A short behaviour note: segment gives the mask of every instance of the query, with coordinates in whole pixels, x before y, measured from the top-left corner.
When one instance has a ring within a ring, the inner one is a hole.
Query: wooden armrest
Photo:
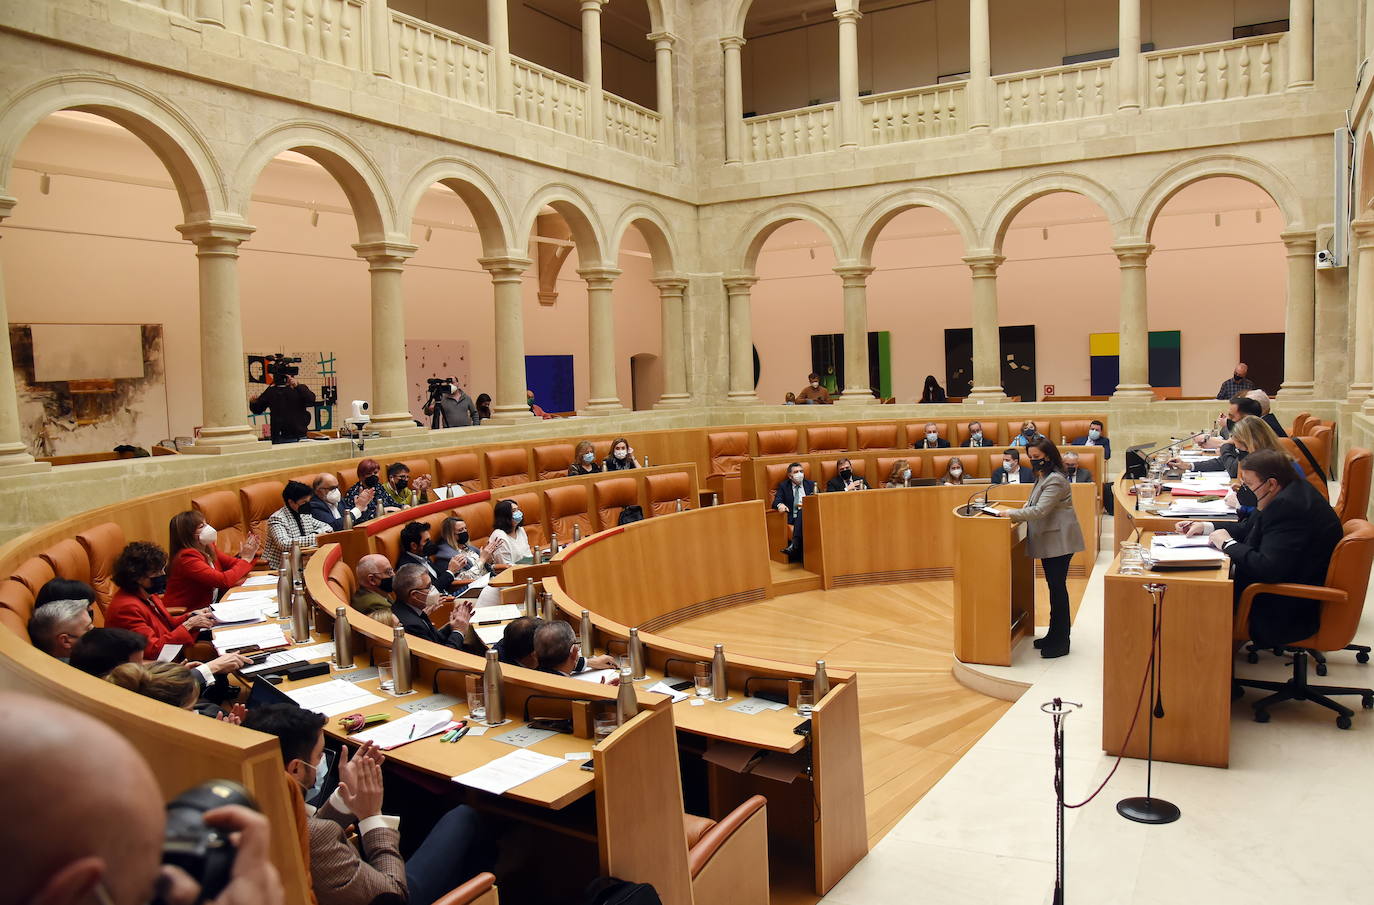
[[[487,871],[479,874],[435,901],[432,905],[467,905],[494,887],[495,876]]]
[[[1233,622],[1233,639],[1238,640],[1249,640],[1248,622],[1251,608],[1256,595],[1268,593],[1334,603],[1343,602],[1348,598],[1346,592],[1338,589],[1292,583],[1257,583],[1246,587],[1241,596]]]
[[[695,846],[690,849],[688,854],[690,876],[695,877],[702,870],[721,846],[751,817],[766,805],[765,796],[754,795],[743,803],[705,832]]]

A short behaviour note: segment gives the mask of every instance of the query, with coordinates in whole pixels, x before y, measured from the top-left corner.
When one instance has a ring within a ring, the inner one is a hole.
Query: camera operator
[[[426,415],[431,417],[431,429],[471,426],[477,422],[478,416],[475,404],[458,383],[455,377],[446,378],[431,378],[429,382],[430,390],[430,397],[423,410]]]
[[[312,419],[311,409],[317,400],[311,388],[298,383],[299,368],[291,365],[290,361],[279,355],[271,366],[273,384],[249,402],[250,411],[255,415],[270,412],[271,443],[296,442],[305,438]]]

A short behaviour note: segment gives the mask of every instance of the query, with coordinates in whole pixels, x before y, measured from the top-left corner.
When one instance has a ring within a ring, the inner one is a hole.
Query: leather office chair
[[[812,453],[835,453],[844,451],[849,449],[848,428],[844,426],[821,426],[806,428],[807,450]]]
[[[529,482],[530,476],[528,455],[527,450],[523,449],[507,449],[484,452],[489,490]]]
[[[649,475],[645,481],[645,492],[648,504],[647,517],[666,515],[676,512],[679,500],[685,509],[695,508],[695,502],[690,497],[690,477],[685,471],[665,474]]]
[[[438,483],[445,485],[452,484],[460,486],[465,493],[472,493],[481,489],[480,468],[477,453],[458,453],[437,457],[435,461]]]
[[[536,480],[540,481],[566,477],[574,458],[574,444],[551,444],[533,447],[533,452],[535,463]]]
[[[1300,412],[1294,419],[1288,430],[1288,436],[1301,436],[1305,434],[1307,425],[1313,420],[1309,412]]]
[[[719,493],[720,503],[740,502],[742,480],[740,474],[742,465],[749,457],[749,433],[745,431],[732,431],[707,434],[709,469],[706,479],[707,489]]]
[[[579,483],[545,489],[544,494],[551,532],[557,535],[561,546],[572,543],[574,526],[580,527],[580,534],[584,537],[596,531],[588,509],[588,493],[586,484]]]
[[[767,905],[769,898],[767,858],[759,855],[767,851],[766,799],[761,795],[754,795],[717,822],[685,813],[684,818],[693,901],[699,905],[729,901],[734,905]]]
[[[261,543],[266,541],[267,522],[271,515],[284,505],[282,495],[285,483],[281,481],[265,481],[245,485],[239,489],[240,504],[248,534],[257,537]]]
[[[1374,471],[1374,454],[1364,448],[1352,448],[1346,453],[1341,473],[1341,487],[1335,509],[1343,524],[1355,519],[1364,519],[1367,513],[1371,483],[1371,475]],[[1344,649],[1356,652],[1356,660],[1365,665],[1370,660],[1371,646],[1350,644]],[[1326,675],[1324,657],[1316,657],[1318,675]]]
[[[235,555],[242,545],[246,538],[244,527],[242,507],[238,493],[230,490],[217,490],[191,499],[192,509],[200,512],[209,524],[217,530],[216,548],[229,555]]]
[[[757,430],[756,437],[758,456],[783,455],[798,453],[798,431],[794,429]]]
[[[513,501],[524,515],[521,525],[525,530],[528,543],[533,551],[548,546],[548,535],[545,523],[541,496],[536,492],[526,492],[504,497]]]
[[[97,603],[103,612],[115,590],[112,576],[114,564],[125,545],[125,536],[122,528],[114,522],[104,522],[78,534],[76,540],[86,552],[90,567],[90,583],[97,593]]]
[[[898,448],[899,444],[897,440],[897,427],[894,423],[889,425],[860,425],[855,427],[856,449],[860,450],[873,449],[893,449]]]
[[[1324,586],[1257,583],[1246,588],[1241,597],[1233,624],[1235,640],[1249,640],[1248,617],[1256,594],[1271,593],[1320,601],[1321,607],[1319,627],[1315,634],[1290,646],[1293,656],[1293,677],[1286,682],[1237,679],[1237,685],[1273,692],[1252,704],[1257,722],[1269,722],[1269,707],[1288,700],[1309,700],[1337,713],[1337,727],[1350,729],[1353,711],[1334,701],[1329,695],[1360,695],[1363,709],[1374,709],[1374,689],[1332,686],[1313,686],[1308,683],[1307,668],[1311,653],[1345,649],[1352,639],[1360,621],[1374,557],[1374,526],[1362,519],[1354,519],[1344,525],[1344,536],[1334,549]]]

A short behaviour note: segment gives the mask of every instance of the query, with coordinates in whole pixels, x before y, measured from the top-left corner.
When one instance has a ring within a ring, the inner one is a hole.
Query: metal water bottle
[[[722,642],[714,645],[714,654],[712,662],[711,685],[711,699],[718,702],[725,701],[728,697],[727,666]]]
[[[679,513],[685,510],[684,502],[680,497],[676,501],[675,511]]]
[[[816,668],[812,683],[813,691],[813,702],[817,705],[830,689],[830,685],[826,669],[824,660],[816,660]]]
[[[309,643],[311,639],[311,615],[312,605],[300,584],[294,584],[292,591],[293,598],[291,620],[293,637],[296,643]]]
[[[637,700],[633,684],[622,677],[621,682],[618,688],[616,705],[617,711],[617,725],[622,725],[638,713]]]
[[[541,618],[546,622],[552,622],[556,617],[556,609],[552,595],[549,591],[544,590],[540,592],[541,608]]]
[[[505,721],[501,667],[498,653],[494,649],[487,651],[482,683],[486,709],[486,724],[496,725]]]
[[[352,509],[345,509],[342,518],[342,531],[350,531],[354,526],[354,522],[352,514]]]
[[[649,458],[646,453],[643,460],[643,468],[650,468],[650,463]]]
[[[293,583],[299,583],[303,582],[302,565],[301,538],[292,538],[290,546],[290,573]]]
[[[581,533],[580,524],[575,523],[573,527],[573,543],[580,542],[581,538]]]
[[[639,637],[637,626],[629,629],[628,651],[632,679],[637,681],[647,677],[643,644]]]
[[[588,657],[592,656],[594,651],[593,644],[593,627],[589,611],[584,608],[581,612],[579,632],[579,640],[583,656]]]
[[[293,586],[291,580],[288,563],[284,562],[279,566],[277,584],[278,619],[290,619],[292,615],[292,600]]]
[[[549,555],[551,559],[559,553],[558,535],[555,532],[550,535]]]
[[[334,643],[335,648],[334,659],[336,667],[342,670],[354,668],[351,640],[351,630],[347,616],[347,607],[342,605],[335,608]]]
[[[719,498],[718,493],[712,491],[711,498],[711,504],[713,507],[719,505]]]
[[[534,580],[531,578],[527,579],[524,600],[524,615],[531,618],[537,618],[539,615],[538,605],[534,585]]]
[[[393,694],[398,695],[409,694],[412,690],[412,667],[408,639],[403,627],[398,625],[394,627],[392,650]]]

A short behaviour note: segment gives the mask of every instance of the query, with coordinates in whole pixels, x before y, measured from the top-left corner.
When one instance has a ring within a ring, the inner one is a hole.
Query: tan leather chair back
[[[588,507],[588,492],[585,483],[549,488],[543,492],[549,521],[550,531],[558,536],[560,545],[565,545],[572,542],[574,525],[578,526],[583,536],[593,533],[595,529]]]
[[[1307,426],[1313,419],[1309,412],[1300,412],[1294,419],[1288,431],[1288,436],[1302,436],[1306,434]]]
[[[896,424],[882,424],[870,425],[866,424],[855,426],[856,450],[877,449],[894,449],[899,447]]]
[[[465,493],[472,493],[481,489],[481,483],[479,459],[476,453],[458,453],[435,458],[436,482],[443,485],[458,484]]]
[[[597,513],[598,531],[617,526],[621,510],[626,506],[639,504],[638,487],[635,479],[627,477],[601,480],[594,485],[593,491]]]
[[[1329,491],[1325,481],[1316,473],[1308,459],[1297,447],[1293,438],[1287,437],[1277,437],[1280,448],[1298,464],[1305,478],[1321,495],[1324,499],[1329,498]],[[1321,444],[1311,436],[1295,438],[1304,443],[1311,455],[1321,465]]]
[[[553,444],[533,447],[535,466],[536,480],[548,480],[567,476],[574,457],[574,444]]]
[[[56,577],[56,573],[48,561],[38,556],[32,556],[23,561],[16,569],[11,577],[25,585],[35,596],[46,583]]]
[[[489,489],[494,489],[529,482],[530,478],[528,456],[525,448],[515,449],[492,450],[484,453]]]
[[[1102,459],[1096,449],[1080,449],[1076,448],[1072,451],[1078,454],[1078,466],[1092,476],[1094,481],[1104,481],[1102,474]],[[1022,455],[1023,460],[1031,457]],[[1065,452],[1061,448],[1060,455]]]
[[[870,485],[875,488],[882,487],[887,480],[895,463],[905,457],[880,457],[875,460],[876,469],[875,473],[866,477]],[[907,459],[912,472],[912,478],[919,478],[927,476],[925,472],[926,466],[925,458],[920,456],[912,456]]]
[[[27,620],[23,618],[17,613],[4,607],[0,607],[0,625],[11,631],[27,643],[31,642],[27,629]]]
[[[708,445],[709,471],[710,475],[738,475],[743,461],[749,457],[749,436],[747,431],[713,432],[707,435]]]
[[[400,552],[400,535],[406,523],[389,526],[371,537],[373,551],[386,557],[393,565],[397,564]]]
[[[925,442],[925,426],[927,422],[909,422],[905,425],[906,437],[906,446],[913,447],[918,447]],[[936,427],[937,436],[948,441],[953,445],[953,441],[949,435],[949,423],[937,420],[933,422]],[[896,448],[895,445],[887,448]]]
[[[243,516],[239,494],[230,490],[219,490],[191,499],[192,508],[202,514],[208,524],[215,528],[217,533],[216,547],[222,552],[232,555],[239,550],[245,539]]]
[[[424,475],[429,475],[432,483],[438,482],[434,474],[434,468],[432,462],[428,457],[399,460],[409,469],[412,487],[416,479]],[[381,475],[383,481],[385,479],[386,469],[384,465]]]
[[[793,454],[798,452],[798,431],[794,429],[757,430],[756,437],[758,456]]]
[[[43,551],[40,555],[52,569],[56,577],[77,581],[89,584],[91,575],[89,559],[83,547],[73,538],[67,538]]]
[[[16,579],[8,579],[0,582],[0,610],[8,610],[16,614],[21,622],[25,627],[32,614],[35,601],[35,593],[22,582]],[[27,639],[27,630],[23,633]]]
[[[1326,587],[1342,590],[1346,595],[1344,602],[1322,602],[1320,627],[1311,640],[1301,642],[1301,646],[1324,651],[1341,650],[1353,640],[1361,620],[1371,569],[1374,564],[1374,525],[1363,519],[1353,519],[1343,525],[1344,536],[1333,552],[1326,578]]]
[[[548,534],[542,497],[538,492],[532,491],[502,497],[516,503],[524,515],[520,526],[525,529],[528,542],[532,550],[546,546],[548,541]]]
[[[821,465],[821,474],[819,478],[814,478],[819,486],[817,491],[823,491],[826,483],[838,474],[838,458],[822,460]],[[869,473],[868,463],[862,458],[851,458],[851,469],[854,476],[864,478],[868,482],[870,487],[877,486]]]
[[[116,590],[112,577],[114,564],[126,544],[123,528],[113,522],[107,522],[95,526],[77,535],[76,540],[86,552],[90,568],[90,583],[97,593],[97,602],[103,611]]]
[[[1338,516],[1344,524],[1353,519],[1365,519],[1367,513],[1371,483],[1371,473],[1374,469],[1374,457],[1369,450],[1361,448],[1351,448],[1347,453],[1342,466],[1340,492],[1335,508]]]
[[[256,536],[261,541],[265,541],[267,519],[284,505],[282,494],[286,482],[278,481],[263,481],[241,487],[239,491],[241,507],[249,534]]]
[[[1051,438],[1057,445],[1061,439],[1067,439],[1070,444],[1077,438],[1086,437],[1092,419],[1067,419],[1059,422],[1058,429],[1059,433]]]
[[[598,463],[602,462],[611,455],[611,447],[614,441],[613,437],[608,439],[593,440],[593,451]],[[636,459],[643,459],[642,454],[636,452]]]
[[[837,452],[849,450],[848,429],[844,426],[827,425],[821,426],[808,427],[806,431],[807,441],[807,450],[812,453]]]
[[[764,466],[764,479],[765,487],[760,490],[764,492],[765,502],[771,501],[778,486],[787,476],[790,463],[773,463]],[[807,480],[816,480],[809,462],[802,462],[803,474]]]
[[[480,549],[485,545],[493,529],[494,511],[494,501],[480,501],[460,506],[446,514],[463,518],[467,525],[470,537],[470,544]]]
[[[347,603],[351,602],[351,598],[357,587],[356,573],[353,567],[340,559],[331,569],[327,581],[340,601]]]
[[[645,489],[648,506],[645,516],[654,516],[670,514],[676,511],[677,501],[681,500],[685,508],[695,508],[695,501],[690,498],[690,476],[684,472],[649,475],[645,481]]]

